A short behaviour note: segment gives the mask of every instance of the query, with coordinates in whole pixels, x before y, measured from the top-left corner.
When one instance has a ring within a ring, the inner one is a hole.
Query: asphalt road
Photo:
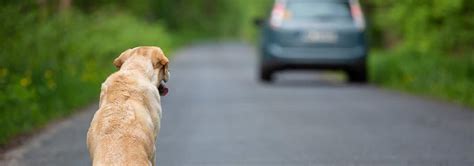
[[[163,166],[212,165],[275,166],[279,165],[376,166],[435,165],[474,166],[474,111],[452,104],[381,89],[372,86],[347,84],[330,75],[319,75],[312,73],[281,73],[275,85],[259,84],[255,76],[256,58],[254,49],[248,45],[239,43],[206,43],[192,46],[177,52],[171,63],[170,95],[163,98],[164,116],[158,142],[157,164]],[[8,153],[0,165],[60,165],[77,166],[90,164],[85,143],[86,132],[93,113],[98,107],[94,104],[70,119],[56,124],[24,145]]]

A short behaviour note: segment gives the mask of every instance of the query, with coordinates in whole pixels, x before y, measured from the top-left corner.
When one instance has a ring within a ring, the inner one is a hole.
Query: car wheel
[[[274,73],[273,69],[272,69],[268,67],[266,67],[262,65],[262,67],[260,69],[259,73],[260,81],[267,83],[269,83],[273,82],[274,79],[273,74]]]
[[[365,64],[349,69],[348,69],[347,73],[349,78],[349,82],[354,83],[367,83],[368,81],[367,72],[367,68]]]

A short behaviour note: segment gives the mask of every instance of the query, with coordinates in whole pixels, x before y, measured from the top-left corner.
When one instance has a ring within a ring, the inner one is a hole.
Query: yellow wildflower
[[[29,77],[25,77],[20,80],[20,85],[24,87],[26,87],[30,85],[31,83],[31,79]]]

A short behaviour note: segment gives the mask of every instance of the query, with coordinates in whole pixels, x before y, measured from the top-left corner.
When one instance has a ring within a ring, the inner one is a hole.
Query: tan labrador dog
[[[138,165],[142,166],[155,164],[155,141],[160,129],[161,110],[160,95],[163,96],[167,94],[168,90],[164,84],[169,79],[168,60],[162,51],[159,47],[137,47],[123,52],[119,57],[114,60],[114,64],[119,70],[108,77],[102,85],[101,90],[99,108],[92,120],[87,136],[87,144],[93,165]]]

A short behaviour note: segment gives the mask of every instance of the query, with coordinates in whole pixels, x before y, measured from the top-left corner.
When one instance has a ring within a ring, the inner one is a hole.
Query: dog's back
[[[93,159],[94,165],[151,165],[150,161],[155,157],[149,155],[154,153],[155,128],[149,114],[150,110],[146,107],[148,98],[142,92],[147,91],[137,84],[135,76],[127,75],[117,72],[107,79],[102,98],[101,108],[95,114],[88,133],[88,141]]]
[[[168,90],[164,83],[169,80],[168,60],[159,47],[149,47],[138,47],[127,50],[114,60],[114,65],[121,70],[108,77],[106,81],[102,84],[99,108],[95,114],[87,135],[87,145],[94,165],[154,165],[155,147],[155,140],[159,132],[161,114],[160,95],[166,95]]]

